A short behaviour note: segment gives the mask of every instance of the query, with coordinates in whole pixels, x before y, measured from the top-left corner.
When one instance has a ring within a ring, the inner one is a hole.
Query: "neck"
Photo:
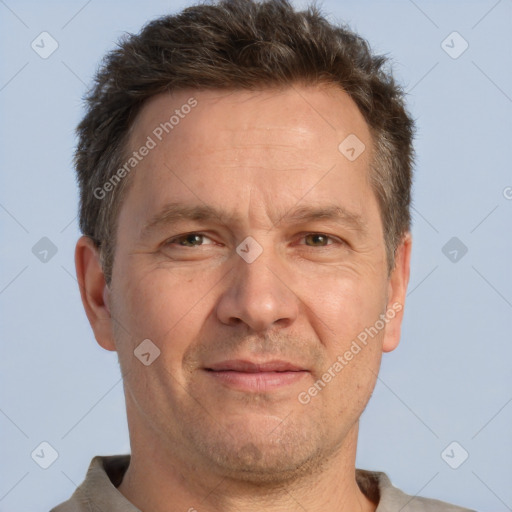
[[[154,433],[130,424],[130,435],[132,450],[130,465],[118,490],[139,509],[157,512],[233,512],[243,510],[249,512],[265,510],[271,512],[319,511],[326,512],[374,512],[377,506],[360,491],[355,478],[355,461],[358,427],[356,422],[336,452],[328,460],[324,460],[313,469],[284,483],[255,483],[231,475],[227,476],[214,471],[207,461],[193,461],[169,448]]]

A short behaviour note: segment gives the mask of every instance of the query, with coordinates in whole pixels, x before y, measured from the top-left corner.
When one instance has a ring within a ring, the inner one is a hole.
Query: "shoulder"
[[[382,472],[369,471],[356,469],[356,479],[362,492],[371,499],[378,504],[376,512],[395,512],[399,510],[402,512],[476,512],[473,510],[461,507],[445,502],[439,500],[409,495],[397,488],[393,486],[390,480],[386,474]]]
[[[121,510],[124,512],[137,512],[137,509],[123,497],[116,488],[121,482],[130,461],[130,455],[117,455],[115,456],[97,456],[92,459],[85,479],[69,499],[51,510],[50,512],[89,512],[92,510],[107,510],[114,512]]]

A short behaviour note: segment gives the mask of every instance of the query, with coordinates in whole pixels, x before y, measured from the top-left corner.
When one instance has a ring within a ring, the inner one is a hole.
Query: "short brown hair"
[[[222,0],[217,3],[194,5],[177,14],[159,18],[146,25],[138,35],[124,36],[117,48],[106,55],[95,78],[95,84],[86,97],[87,112],[77,129],[78,139],[75,162],[80,187],[80,227],[83,233],[92,238],[100,249],[106,281],[110,284],[114,255],[118,213],[128,179],[124,179],[100,200],[94,192],[111,178],[122,164],[127,148],[129,129],[145,101],[156,94],[186,89],[214,89],[251,90],[291,86],[298,83],[312,85],[323,83],[336,84],[354,100],[369,126],[373,139],[375,151],[369,178],[380,207],[389,270],[393,269],[395,251],[403,236],[410,228],[410,209],[413,153],[412,142],[414,125],[404,106],[404,94],[391,75],[385,57],[372,54],[366,41],[345,27],[329,23],[314,4],[301,12],[295,11],[288,0],[271,0],[259,3],[253,0]]]

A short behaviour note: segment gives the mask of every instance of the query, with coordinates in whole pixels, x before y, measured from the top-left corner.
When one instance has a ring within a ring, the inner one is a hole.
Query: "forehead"
[[[327,132],[334,143],[350,133],[356,133],[360,138],[369,140],[368,126],[354,101],[339,87],[334,84],[303,85],[255,90],[197,90],[191,89],[159,94],[149,99],[144,105],[131,128],[130,143],[142,142],[141,137],[151,134],[160,142],[170,144],[172,139],[183,143],[193,129],[196,142],[211,140],[213,136],[220,141],[231,131],[230,140],[243,139],[245,135],[258,132],[260,137],[272,143],[276,133],[284,128],[296,139],[310,137],[324,139]],[[216,125],[211,124],[212,119],[217,119]]]
[[[306,86],[297,85],[285,88],[252,91],[187,90],[157,95],[149,100],[141,110],[131,129],[129,146],[131,151],[148,146],[152,147],[137,164],[130,193],[138,211],[138,217],[147,217],[167,203],[184,202],[187,206],[208,205],[223,209],[229,214],[242,212],[257,215],[256,209],[247,205],[265,205],[266,213],[278,218],[299,201],[306,207],[309,199],[317,206],[324,202],[332,204],[336,201],[359,216],[367,207],[368,172],[372,149],[372,143],[368,126],[353,100],[343,91],[334,85]]]

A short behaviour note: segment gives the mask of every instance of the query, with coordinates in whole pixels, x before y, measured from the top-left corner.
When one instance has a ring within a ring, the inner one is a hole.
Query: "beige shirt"
[[[117,456],[98,456],[93,458],[84,481],[76,490],[69,500],[54,508],[49,512],[140,512],[140,510],[127,500],[117,489],[121,482],[130,462],[130,455],[119,455]],[[383,472],[374,472],[356,469],[356,479],[361,490],[368,498],[379,504],[375,512],[475,512],[467,509],[436,500],[407,495],[392,485],[388,477]]]

